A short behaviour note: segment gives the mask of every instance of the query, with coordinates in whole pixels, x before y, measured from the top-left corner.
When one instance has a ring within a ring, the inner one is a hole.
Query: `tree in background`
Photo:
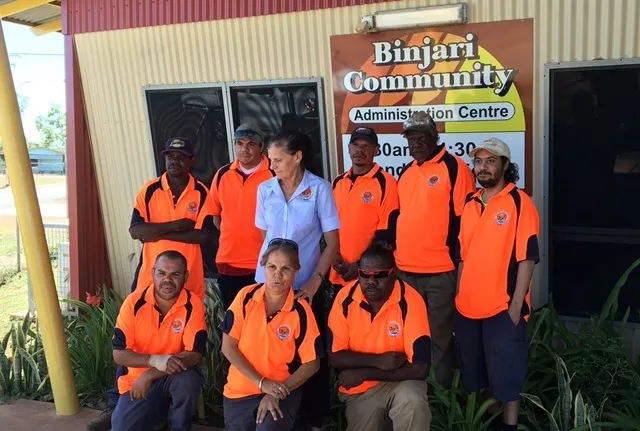
[[[41,147],[61,150],[65,148],[66,142],[66,113],[64,113],[59,105],[53,104],[47,114],[43,116],[41,115],[36,118],[36,127],[42,136],[42,140],[40,144]]]

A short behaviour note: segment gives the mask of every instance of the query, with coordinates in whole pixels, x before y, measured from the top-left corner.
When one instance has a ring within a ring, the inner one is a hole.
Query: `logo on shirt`
[[[363,202],[368,203],[372,202],[373,198],[373,193],[369,191],[365,191],[362,195],[362,198]]]
[[[285,325],[282,325],[277,328],[277,335],[280,340],[286,340],[290,337],[291,333],[291,330],[289,326]]]
[[[306,200],[310,199],[312,197],[313,193],[312,189],[309,186],[308,188],[304,190],[301,194],[301,197]]]
[[[393,321],[389,321],[387,329],[390,336],[395,338],[399,335],[401,331],[400,326],[397,322]]]
[[[429,187],[430,186],[434,186],[438,184],[440,179],[439,176],[435,175],[432,175],[428,180]]]
[[[184,321],[180,319],[177,318],[173,320],[173,321],[171,324],[171,329],[172,329],[174,333],[179,333],[183,331],[184,329]]]
[[[501,211],[497,213],[495,217],[496,224],[500,225],[500,226],[505,224],[507,222],[508,218],[508,214],[504,211]]]
[[[190,201],[187,206],[187,209],[189,213],[194,214],[197,212],[197,205],[195,201]]]

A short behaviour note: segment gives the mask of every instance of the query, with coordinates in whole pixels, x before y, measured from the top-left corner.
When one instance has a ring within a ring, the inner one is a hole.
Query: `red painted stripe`
[[[62,0],[63,34],[72,34],[184,23],[256,16],[352,6],[379,3],[392,0]]]

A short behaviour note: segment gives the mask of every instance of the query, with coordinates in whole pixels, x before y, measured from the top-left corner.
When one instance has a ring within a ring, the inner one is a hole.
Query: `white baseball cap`
[[[511,160],[511,155],[510,150],[507,144],[501,140],[497,138],[492,137],[485,140],[478,146],[472,150],[469,154],[473,158],[477,152],[483,149],[491,153],[496,156],[503,156],[510,160]]]

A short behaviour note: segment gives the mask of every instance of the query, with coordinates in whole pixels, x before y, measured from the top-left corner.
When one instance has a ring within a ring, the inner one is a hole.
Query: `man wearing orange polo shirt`
[[[401,174],[398,183],[400,213],[397,223],[396,246],[396,261],[400,270],[399,277],[413,286],[423,295],[428,307],[433,346],[433,365],[437,380],[446,387],[451,383],[455,358],[452,338],[455,310],[456,268],[452,257],[459,232],[459,221],[467,194],[475,190],[475,183],[472,172],[460,158],[448,153],[444,145],[438,145],[439,137],[435,122],[426,112],[417,112],[404,123],[403,134],[408,142],[410,154],[415,159]]]
[[[374,162],[374,158],[379,149],[378,136],[372,128],[360,127],[352,132],[348,148],[352,164],[352,168],[337,177],[333,182],[333,191],[340,222],[340,249],[334,260],[330,274],[330,280],[337,292],[345,283],[354,280],[358,274],[357,262],[364,251],[374,239],[388,242],[391,246],[395,244],[395,224],[398,213],[397,183],[395,178]]]
[[[166,173],[146,183],[138,193],[132,215],[129,233],[133,239],[140,240],[143,244],[139,262],[131,288],[132,292],[138,289],[146,289],[153,281],[153,265],[158,255],[167,250],[177,250],[187,258],[187,269],[190,275],[184,287],[200,299],[205,299],[204,269],[201,249],[201,245],[209,241],[214,228],[207,188],[190,174],[194,156],[194,148],[189,140],[182,138],[172,138],[167,141],[163,154],[167,169]],[[118,402],[117,388],[113,387],[108,392],[108,407],[101,416],[90,421],[87,427],[87,431],[105,431],[109,429],[113,410]],[[123,371],[119,366],[116,372],[116,381]]]
[[[462,216],[459,243],[460,275],[456,300],[457,313],[455,325],[455,337],[461,359],[462,380],[467,390],[477,392],[487,388],[488,395],[505,404],[501,431],[516,431],[520,399],[527,373],[527,340],[526,321],[531,311],[530,289],[534,267],[539,260],[538,236],[539,232],[539,219],[538,212],[527,194],[515,186],[519,178],[517,165],[511,162],[509,147],[500,139],[490,138],[471,152],[474,162],[474,172],[482,188],[468,197]]]
[[[163,152],[167,169],[163,175],[148,182],[143,186],[137,196],[129,230],[131,237],[143,243],[141,257],[132,288],[144,289],[152,283],[152,267],[157,255],[166,250],[178,250],[186,257],[190,276],[185,287],[201,299],[205,299],[204,273],[201,246],[211,240],[211,234],[214,228],[207,188],[190,174],[194,156],[194,148],[189,140],[182,138],[169,139]]]
[[[234,143],[235,161],[219,169],[212,180],[211,191],[214,224],[220,231],[219,245],[216,260],[219,276],[217,281],[225,310],[230,306],[238,292],[244,287],[255,283],[255,272],[263,240],[260,230],[254,226],[257,200],[257,191],[259,184],[273,177],[274,173],[269,168],[269,161],[263,153],[265,135],[256,124],[247,124],[238,127],[234,134]]]
[[[155,261],[153,269],[153,283],[145,288],[134,292],[125,299],[118,316],[113,339],[113,356],[116,363],[127,370],[118,378],[118,386],[120,397],[112,416],[111,430],[116,431],[139,431],[152,430],[168,411],[169,424],[173,431],[191,430],[191,422],[195,413],[203,380],[202,374],[198,367],[203,355],[207,338],[204,307],[201,300],[183,287],[189,277],[186,258],[179,252],[170,250],[161,253]]]
[[[429,430],[431,417],[427,396],[427,378],[431,356],[430,333],[427,312],[423,298],[416,290],[396,277],[393,252],[385,245],[376,242],[363,253],[359,263],[358,279],[344,286],[337,296],[329,315],[327,340],[330,364],[339,371],[339,397],[346,405],[346,414],[349,431],[385,430],[385,424],[390,420],[395,431]]]

